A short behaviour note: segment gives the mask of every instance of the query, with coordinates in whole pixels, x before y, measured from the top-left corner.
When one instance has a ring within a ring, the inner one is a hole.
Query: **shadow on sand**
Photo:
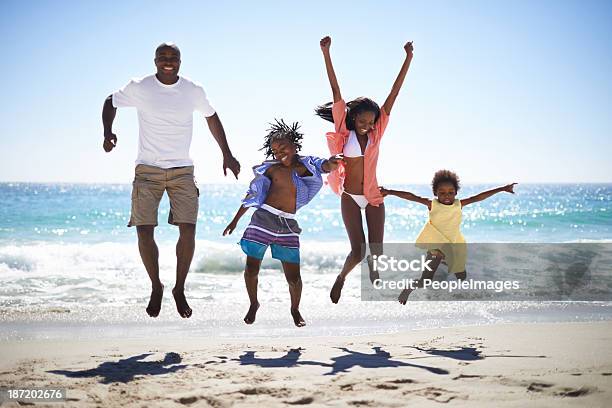
[[[374,368],[397,367],[413,367],[423,369],[433,373],[443,375],[450,373],[446,370],[423,365],[419,365],[391,359],[391,355],[380,347],[373,347],[374,354],[363,353],[350,350],[347,348],[337,348],[348,354],[338,356],[331,359],[332,363],[326,363],[314,361],[300,360],[303,348],[292,349],[283,356],[276,358],[261,358],[255,357],[255,351],[245,351],[244,354],[233,361],[239,361],[241,365],[254,365],[267,368],[274,367],[294,367],[302,365],[314,365],[331,368],[330,372],[325,373],[325,375],[335,375],[342,372],[348,372],[352,367]]]
[[[182,361],[180,354],[174,352],[170,352],[165,355],[164,360],[152,361],[140,361],[152,354],[150,353],[142,354],[114,362],[106,362],[102,363],[96,368],[85,370],[77,370],[73,371],[67,370],[53,370],[47,371],[50,373],[63,375],[70,378],[79,378],[102,377],[100,383],[107,384],[117,382],[127,383],[133,380],[136,375],[159,375],[171,373],[181,370],[187,367],[186,365],[176,365]]]
[[[436,356],[454,359],[464,361],[471,361],[482,360],[486,358],[496,357],[521,358],[548,358],[544,355],[512,355],[500,354],[494,355],[486,354],[474,347],[463,347],[456,349],[438,349],[432,348],[426,349],[414,346],[406,346],[404,347],[412,348],[430,355],[431,356],[415,357],[415,359],[420,358],[427,358],[432,356]]]

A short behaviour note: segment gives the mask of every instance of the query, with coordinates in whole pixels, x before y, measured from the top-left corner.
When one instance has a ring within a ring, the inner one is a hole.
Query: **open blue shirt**
[[[298,156],[298,159],[313,176],[299,176],[296,171],[292,171],[292,178],[293,182],[296,187],[296,211],[305,205],[309,203],[320,190],[323,184],[322,175],[323,171],[322,166],[327,159],[320,158],[312,156]],[[276,160],[270,160],[253,167],[255,178],[251,181],[247,195],[241,203],[246,207],[260,207],[265,203],[271,183],[271,181],[265,174],[268,168],[281,162]]]

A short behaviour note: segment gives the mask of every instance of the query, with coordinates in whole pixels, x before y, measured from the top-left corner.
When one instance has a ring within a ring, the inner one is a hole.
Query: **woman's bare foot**
[[[398,298],[398,301],[403,305],[405,305],[407,302],[409,296],[412,291],[413,290],[408,289],[404,289],[401,293]]]
[[[291,309],[291,314],[293,318],[294,322],[297,327],[302,327],[306,325],[306,323],[304,319],[302,317],[298,309]]]
[[[369,277],[372,284],[374,284],[376,280],[380,279],[380,276],[377,269],[374,266],[373,260],[372,256],[368,255],[367,260],[367,262],[369,270]]]
[[[192,314],[192,310],[189,306],[186,300],[183,290],[177,290],[175,287],[172,291],[175,301],[178,313],[181,317],[185,318],[189,318]]]
[[[341,276],[339,274],[331,290],[330,295],[331,301],[336,304],[337,304],[340,298],[342,289],[344,284],[344,278]]]
[[[153,288],[150,296],[150,300],[146,309],[146,311],[150,317],[157,317],[161,310],[161,306],[163,295],[164,285],[160,285],[162,286]]]
[[[245,317],[244,318],[244,322],[247,324],[251,324],[255,322],[256,316],[257,311],[259,307],[259,303],[257,303],[251,305]]]

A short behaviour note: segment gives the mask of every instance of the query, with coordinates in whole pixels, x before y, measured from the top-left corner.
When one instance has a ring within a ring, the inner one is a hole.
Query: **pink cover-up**
[[[380,193],[376,175],[376,171],[380,142],[389,120],[389,115],[381,107],[379,117],[375,124],[374,129],[368,133],[369,142],[364,154],[364,195],[370,204],[374,206],[379,206],[383,201],[383,197]],[[334,120],[335,132],[330,132],[326,133],[328,146],[331,154],[334,155],[342,153],[345,144],[348,140],[350,132],[346,126],[346,117],[347,113],[345,100],[340,100],[332,105],[332,115]],[[341,195],[344,189],[345,170],[344,166],[341,162],[337,169],[328,175],[327,181],[331,188],[336,194]]]

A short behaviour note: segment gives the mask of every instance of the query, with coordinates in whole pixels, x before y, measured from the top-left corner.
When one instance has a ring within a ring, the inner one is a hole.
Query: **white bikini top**
[[[343,149],[343,155],[346,157],[363,157],[364,155],[362,154],[361,147],[357,138],[355,131],[351,130],[347,141]],[[370,144],[369,137],[366,147]]]

